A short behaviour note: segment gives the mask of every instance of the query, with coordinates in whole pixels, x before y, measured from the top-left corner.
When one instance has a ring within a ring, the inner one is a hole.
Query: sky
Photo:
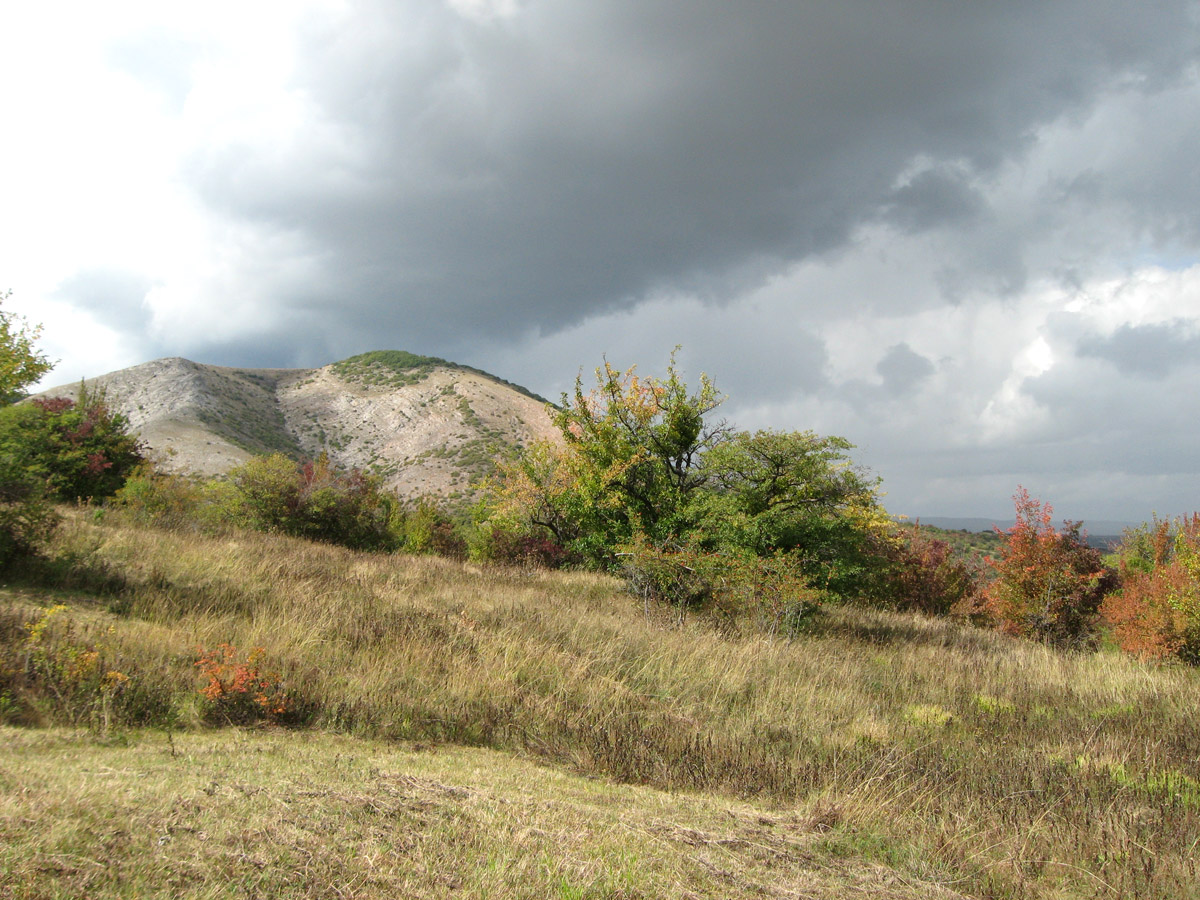
[[[12,291],[3,308],[45,325],[40,345],[58,364],[45,387],[171,355],[217,365],[311,367],[374,349],[404,349],[482,368],[554,399],[603,362],[661,376],[673,350],[688,381],[706,372],[728,398],[718,413],[739,429],[812,430],[852,440],[855,460],[881,477],[887,510],[907,516],[1004,516],[1019,484],[1054,507],[1059,518],[1139,520],[1200,509],[1200,3],[1057,0],[966,3],[949,0],[687,0],[211,0],[201,5],[142,0],[42,0],[0,8],[0,291]]]

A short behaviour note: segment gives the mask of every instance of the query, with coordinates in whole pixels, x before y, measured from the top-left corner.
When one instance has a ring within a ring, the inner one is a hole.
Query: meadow
[[[1200,840],[1200,695],[1195,671],[1182,665],[1151,665],[1115,651],[1067,652],[939,618],[830,604],[793,639],[768,636],[739,621],[648,607],[608,576],[508,568],[400,554],[371,554],[274,535],[234,532],[215,536],[137,528],[81,510],[70,514],[43,557],[0,590],[0,897],[264,896],[561,897],[1200,897],[1194,856]]]

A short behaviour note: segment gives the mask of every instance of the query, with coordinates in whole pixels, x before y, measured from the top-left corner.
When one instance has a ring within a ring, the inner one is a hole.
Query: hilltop
[[[453,501],[469,496],[473,485],[491,470],[497,458],[534,440],[557,438],[545,400],[519,386],[471,367],[401,351],[374,351],[315,369],[264,369],[211,366],[180,358],[160,359],[85,380],[88,389],[104,389],[112,406],[124,414],[163,470],[212,476],[222,474],[257,454],[280,452],[299,459],[326,453],[336,466],[379,474],[386,486],[406,498],[429,494]],[[79,383],[49,389],[38,396],[76,396]]]

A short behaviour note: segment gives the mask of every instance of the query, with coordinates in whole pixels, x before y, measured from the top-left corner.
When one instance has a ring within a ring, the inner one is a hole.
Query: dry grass
[[[730,800],[665,793],[574,776],[490,750],[444,746],[423,748],[325,734],[225,731],[177,735],[170,746],[161,734],[136,733],[113,745],[65,732],[0,730],[8,751],[0,768],[0,897],[191,897],[568,898],[832,898],[836,897],[951,898],[959,895],[870,860],[846,861],[823,845],[827,819],[798,811],[780,812]]]
[[[60,598],[71,604],[76,640],[98,642],[151,694],[167,696],[175,718],[187,725],[196,718],[195,646],[262,646],[283,676],[307,724],[370,738],[499,748],[614,781],[772,804],[774,817],[826,815],[829,828],[806,852],[842,855],[861,867],[877,864],[917,885],[944,884],[968,895],[1015,897],[1200,897],[1193,858],[1200,836],[1200,722],[1196,674],[1181,668],[1151,668],[1115,655],[1068,655],[942,621],[859,610],[830,610],[812,634],[790,643],[651,616],[605,577],[487,569],[425,558],[372,556],[261,535],[211,539],[73,522],[57,547],[56,594],[5,592],[0,631],[13,644],[40,607]],[[560,896],[724,895],[708,887],[625,887],[606,870],[600,889]],[[304,733],[272,739],[274,747],[323,740]],[[795,887],[792,896],[822,896],[818,888]],[[44,701],[42,718],[61,720]],[[544,843],[550,861],[561,841]],[[685,825],[700,834],[721,830]]]

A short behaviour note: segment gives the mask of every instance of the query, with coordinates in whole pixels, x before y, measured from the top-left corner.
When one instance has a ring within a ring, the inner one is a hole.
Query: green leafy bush
[[[128,421],[124,416],[111,410],[103,393],[88,392],[82,385],[76,401],[65,398],[37,398],[30,402],[0,409],[0,456],[26,479],[42,483],[49,497],[68,502],[97,500],[111,497],[144,459],[141,444],[128,430]]]
[[[162,472],[148,461],[137,468],[114,496],[115,505],[139,525],[176,530],[211,530],[218,520],[214,490],[195,477]]]
[[[395,501],[382,491],[378,479],[360,472],[340,473],[333,468],[324,454],[315,461],[297,464],[280,453],[255,458],[229,472],[227,490],[221,492],[219,508],[232,524],[264,531],[282,533],[364,550],[394,550],[395,537],[392,531],[392,511]]]

